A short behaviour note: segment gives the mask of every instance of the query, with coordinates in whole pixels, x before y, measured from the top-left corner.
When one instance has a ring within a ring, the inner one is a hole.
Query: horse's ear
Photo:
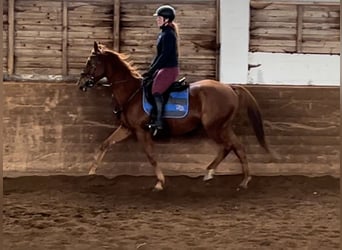
[[[99,47],[97,42],[95,40],[94,43],[94,52],[96,53],[100,53]]]

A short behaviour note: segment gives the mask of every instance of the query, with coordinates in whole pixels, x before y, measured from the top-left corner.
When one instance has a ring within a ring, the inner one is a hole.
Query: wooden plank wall
[[[35,0],[15,0],[15,28],[14,51],[14,63],[15,61],[14,73],[19,75],[23,74],[44,75],[56,75],[61,74],[62,63],[61,60],[62,51],[61,49],[62,45],[61,32],[62,24],[61,5],[61,1],[55,1],[49,0],[45,1]]]
[[[334,6],[303,6],[303,14],[302,51],[299,52],[308,53],[316,53],[339,54],[340,52],[340,5]]]
[[[19,75],[27,74],[34,75],[62,75],[63,68],[66,68],[66,74],[79,74],[80,69],[84,64],[90,52],[94,40],[99,40],[105,43],[112,40],[112,33],[113,1],[107,0],[88,1],[86,0],[74,2],[64,1],[67,6],[63,6],[63,1],[15,0],[15,44],[14,48],[15,54],[15,67],[14,74]],[[66,60],[62,61],[65,56]]]
[[[318,1],[314,3],[310,3],[303,1],[299,1],[286,3],[278,1],[271,1],[253,0],[251,3],[250,38],[250,51],[255,52],[274,52],[297,53],[337,54],[340,54],[340,6],[338,2],[327,5]]]
[[[140,70],[145,71],[150,63],[155,52],[155,44],[159,30],[152,15],[157,7],[163,3],[162,1],[118,0],[79,0],[75,1],[57,0],[6,0],[5,5],[12,2],[15,20],[13,39],[13,57],[3,59],[7,67],[10,58],[13,58],[13,74],[20,76],[27,74],[35,76],[49,75],[77,76],[83,68],[91,50],[95,39],[111,48],[115,47],[122,52],[129,54]],[[188,0],[186,1],[173,1],[173,5],[177,10],[177,21],[180,27],[181,44],[181,71],[183,75],[187,75],[189,80],[193,80],[216,77],[216,56],[218,47],[216,43],[216,0]],[[4,36],[3,42],[7,53],[9,31],[5,25]],[[6,25],[7,16],[5,11],[4,21]],[[5,72],[11,74],[5,67]]]
[[[180,38],[180,61],[181,73],[187,76],[189,80],[196,80],[206,78],[215,78],[216,76],[216,37],[217,32],[216,21],[216,1],[211,0],[201,1],[191,1],[172,1],[172,5],[176,8],[176,21],[179,26]],[[159,28],[156,26],[155,17],[152,16],[156,9],[162,2],[149,0],[145,1],[133,0],[126,0],[121,2],[121,16],[120,51],[131,54],[133,60],[140,70],[146,70],[149,64],[152,60],[156,49],[156,41]]]
[[[73,84],[51,83],[25,83],[5,82],[4,137],[4,175],[29,174],[87,174],[95,150],[100,144],[115,128],[115,119],[112,113],[110,94],[103,89],[94,89],[85,93],[81,92]],[[339,150],[340,146],[339,123],[340,119],[339,87],[317,87],[263,86],[247,85],[258,101],[264,116],[267,139],[272,150],[279,154],[279,159],[271,161],[257,143],[243,112],[237,117],[236,130],[246,146],[252,173],[258,175],[286,175],[293,174],[316,175],[339,175]],[[167,174],[202,175],[206,167],[216,154],[211,142],[202,138],[199,133],[192,136],[171,139],[167,142],[159,142],[156,147],[158,160]],[[138,175],[153,175],[153,169],[148,163],[140,145],[132,138],[124,143],[113,146],[106,156],[98,173],[110,176],[123,174]],[[220,165],[219,173],[232,174],[241,172],[237,158],[232,154]]]
[[[68,52],[67,56],[68,64],[68,75],[78,75],[83,68],[93,46],[94,40],[96,40],[110,47],[113,47],[113,11],[114,5],[113,0],[98,0],[94,1],[84,0],[68,2],[67,4],[68,8]]]
[[[51,0],[44,1],[38,0],[5,0],[4,5],[4,22],[3,41],[5,54],[3,69],[5,73],[20,75],[65,75],[74,76],[79,74],[90,51],[93,41],[97,40],[104,43],[110,47],[114,46],[123,52],[131,54],[139,69],[145,71],[154,54],[156,35],[158,31],[154,19],[151,15],[162,2],[149,0],[98,0],[94,1],[86,0],[71,1],[61,0],[57,1]],[[340,26],[339,21],[340,13],[338,4],[323,5],[319,2],[311,3],[302,1],[290,2],[286,4],[274,1],[253,0],[251,6],[251,24],[250,51],[277,52],[322,53],[339,54],[339,34]],[[219,45],[216,41],[217,31],[217,0],[194,0],[180,1],[172,1],[177,11],[177,21],[180,27],[181,43],[181,72],[191,80],[216,77],[217,51]],[[13,33],[8,26],[8,3],[13,3],[11,9],[14,13],[14,20]]]
[[[7,61],[8,41],[8,6],[7,1],[3,1],[3,30],[2,34],[3,52],[3,59],[2,57],[3,63],[3,72],[6,73],[7,71]]]

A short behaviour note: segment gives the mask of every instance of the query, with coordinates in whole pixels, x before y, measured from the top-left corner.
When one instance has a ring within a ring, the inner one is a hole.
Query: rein
[[[126,102],[124,102],[121,106],[120,104],[120,109],[115,109],[114,112],[115,115],[120,115],[123,111],[123,110],[133,99],[141,90],[142,90],[143,86],[142,84],[139,88],[134,91],[132,95],[131,94],[129,98],[128,98]],[[126,82],[128,81],[126,80],[119,80],[121,81],[117,81],[114,83],[115,85],[119,83]],[[108,87],[109,87],[113,85],[112,83],[109,85],[102,85]]]

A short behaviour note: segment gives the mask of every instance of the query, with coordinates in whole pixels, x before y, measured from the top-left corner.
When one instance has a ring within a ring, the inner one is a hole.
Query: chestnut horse
[[[202,80],[189,84],[190,101],[188,115],[180,119],[165,119],[168,126],[170,136],[182,135],[199,127],[203,128],[208,136],[220,146],[216,157],[207,167],[207,173],[203,180],[212,179],[216,168],[219,164],[232,150],[241,161],[244,178],[239,187],[246,188],[251,178],[244,146],[237,137],[232,128],[233,120],[240,105],[244,105],[247,109],[247,113],[259,143],[269,153],[265,138],[262,117],[256,100],[247,89],[241,86],[232,86],[212,80]],[[157,181],[154,190],[162,190],[165,183],[165,178],[153,155],[153,141],[151,133],[145,127],[149,117],[142,108],[142,78],[136,69],[129,63],[124,55],[108,49],[94,41],[94,45],[85,67],[77,83],[81,90],[85,91],[89,88],[95,86],[101,78],[106,77],[111,84],[112,97],[121,111],[120,120],[120,126],[103,142],[95,156],[89,174],[95,174],[97,167],[111,144],[118,143],[133,134],[142,145],[149,161],[154,168]]]

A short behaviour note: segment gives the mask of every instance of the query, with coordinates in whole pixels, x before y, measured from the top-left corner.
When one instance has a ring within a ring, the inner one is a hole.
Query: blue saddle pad
[[[163,117],[166,118],[183,118],[188,114],[189,106],[189,88],[179,92],[171,92],[168,101],[164,106],[164,113]],[[148,114],[150,114],[152,107],[152,106],[147,100],[147,99],[144,92],[143,95],[143,107],[144,111]]]

